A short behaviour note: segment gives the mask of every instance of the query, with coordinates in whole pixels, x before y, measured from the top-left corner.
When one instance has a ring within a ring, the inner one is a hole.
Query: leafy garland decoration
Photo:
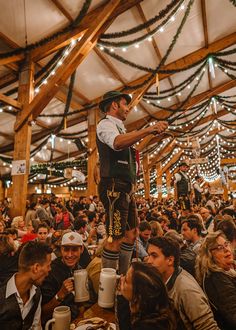
[[[74,28],[78,26],[87,13],[92,1],[93,0],[85,0],[83,5],[78,15],[74,21],[66,27],[59,31],[53,34],[52,36],[44,38],[41,40],[35,43],[29,45],[23,48],[21,47],[14,50],[6,53],[0,54],[1,59],[17,55],[28,52],[33,49],[37,48],[46,44],[49,42],[70,31]]]
[[[172,2],[170,3],[162,10],[157,15],[150,19],[146,22],[139,25],[133,28],[123,31],[111,33],[106,33],[101,35],[100,39],[112,39],[119,38],[133,34],[138,32],[144,29],[146,29],[155,23],[159,20],[163,19],[168,12],[179,3],[179,0],[172,0]]]
[[[172,16],[174,16],[181,6],[184,1],[185,0],[182,0],[178,6],[171,12],[169,14],[163,21],[163,22],[150,32],[145,33],[143,36],[137,38],[132,40],[116,42],[110,41],[105,41],[101,40],[101,37],[98,41],[98,45],[100,46],[109,47],[113,47],[118,48],[131,46],[131,45],[139,43],[145,40],[149,35],[149,37],[152,36],[168,22]]]
[[[145,98],[151,100],[159,100],[164,99],[168,97],[174,96],[175,94],[180,92],[184,90],[187,86],[193,82],[194,80],[204,68],[206,64],[206,60],[195,72],[182,82],[172,88],[170,88],[163,90],[160,91],[160,95],[158,95],[157,97],[156,92],[146,92],[143,97],[145,100]]]
[[[187,8],[185,12],[185,14],[181,22],[180,26],[179,26],[175,35],[165,54],[162,58],[159,64],[156,68],[153,74],[150,75],[143,83],[135,85],[136,86],[125,86],[124,89],[128,88],[127,87],[131,90],[135,90],[143,86],[147,83],[152,80],[155,75],[156,74],[160,71],[159,70],[165,63],[172,50],[178,39],[183,27],[184,26],[188,16],[189,16],[190,11],[192,6],[194,2],[194,0],[190,0],[187,6]]]

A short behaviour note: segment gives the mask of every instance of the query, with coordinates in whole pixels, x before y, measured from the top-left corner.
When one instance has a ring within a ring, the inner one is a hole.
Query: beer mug
[[[101,270],[100,277],[99,285],[98,300],[98,305],[103,308],[112,308],[114,305],[115,297],[115,293],[117,278],[119,278],[120,277],[116,274],[116,270],[112,268],[104,268]]]
[[[53,318],[46,323],[45,330],[49,330],[49,325],[53,323],[52,328],[54,330],[70,330],[71,316],[71,312],[69,307],[67,306],[59,306],[55,308],[53,312]]]
[[[75,298],[75,302],[84,302],[89,300],[90,296],[89,297],[88,280],[88,274],[86,269],[81,269],[79,270],[75,270],[74,273],[74,280]]]

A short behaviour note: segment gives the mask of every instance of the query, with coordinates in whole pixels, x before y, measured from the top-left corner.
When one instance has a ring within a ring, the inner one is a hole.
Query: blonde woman
[[[236,329],[236,272],[233,267],[234,263],[233,256],[230,243],[221,231],[217,231],[209,234],[205,239],[199,251],[199,254],[196,261],[196,277],[198,281],[207,295],[213,309],[214,314],[219,326],[221,330],[230,330]]]
[[[17,217],[13,218],[11,225],[11,227],[17,229],[18,233],[18,237],[20,238],[24,236],[27,232],[27,228],[25,227],[25,223],[23,217],[24,216],[15,216]]]
[[[149,222],[149,223],[151,227],[151,237],[162,237],[164,234],[164,232],[162,228],[160,223],[157,221],[152,220],[152,221]]]

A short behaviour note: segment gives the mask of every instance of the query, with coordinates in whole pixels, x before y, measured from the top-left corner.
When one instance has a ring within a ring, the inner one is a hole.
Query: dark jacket
[[[180,172],[177,173],[181,176],[181,180],[176,183],[177,189],[177,193],[178,197],[183,196],[188,196],[189,192],[188,188],[189,186],[189,179],[185,179],[187,178]]]
[[[215,318],[221,330],[236,330],[236,277],[232,277],[222,272],[211,272],[211,274],[205,278],[204,285],[204,289],[211,303]]]
[[[180,255],[180,266],[193,276],[195,275],[195,266],[196,256],[197,256],[195,252],[193,251],[191,247],[187,247],[185,246],[181,248]]]
[[[2,285],[9,280],[12,275],[18,271],[18,253],[17,253],[12,256],[6,255],[0,255],[0,286]]]
[[[51,270],[49,274],[45,280],[44,281],[41,287],[42,295],[42,305],[43,305],[49,302],[57,293],[61,288],[62,285],[64,281],[65,280],[73,276],[73,270],[63,263],[60,257],[59,257],[53,261],[51,265]],[[74,297],[73,293],[69,293],[61,303],[61,305],[68,306],[71,308],[71,315],[72,319],[75,319],[78,315],[78,308],[75,302],[74,301]],[[80,268],[79,264],[77,269],[81,269]]]
[[[29,312],[23,321],[20,308],[15,295],[11,295],[6,299],[6,289],[7,283],[0,288],[0,330],[7,330],[11,329],[18,330],[27,330],[31,328],[34,318],[40,299],[41,294],[39,288],[37,288],[36,292],[33,298],[33,304]]]

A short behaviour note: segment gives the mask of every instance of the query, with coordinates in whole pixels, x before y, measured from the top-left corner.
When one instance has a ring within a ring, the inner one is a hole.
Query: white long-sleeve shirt
[[[111,148],[116,151],[117,151],[114,147],[114,141],[117,136],[121,134],[121,132],[125,134],[126,130],[122,121],[122,120],[119,119],[115,117],[108,115],[107,114],[106,118],[100,121],[97,126],[97,134],[98,138],[101,142],[106,144]]]

